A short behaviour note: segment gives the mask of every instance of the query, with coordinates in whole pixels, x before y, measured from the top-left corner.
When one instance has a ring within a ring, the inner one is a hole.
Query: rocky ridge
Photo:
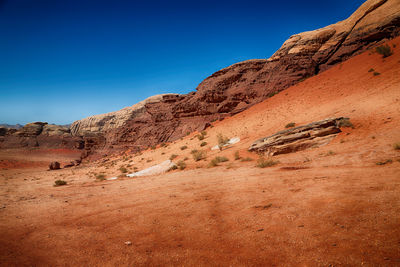
[[[293,35],[283,44],[281,48],[268,59],[257,59],[240,62],[216,72],[200,83],[195,92],[185,95],[174,96],[170,101],[161,100],[157,102],[144,103],[139,113],[134,116],[120,116],[121,120],[118,124],[122,127],[104,128],[96,133],[103,136],[103,142],[93,146],[97,149],[109,150],[116,149],[127,149],[140,150],[159,143],[176,140],[192,131],[205,129],[212,121],[236,114],[293,85],[330,67],[383,42],[398,35],[400,31],[400,2],[395,0],[368,0],[347,19],[317,30]],[[83,129],[88,128],[95,129],[106,123],[107,114],[98,123],[93,125],[85,120],[76,122],[72,125],[80,125]],[[113,117],[109,122],[115,121],[117,117]]]
[[[70,136],[82,140],[76,146],[84,149],[84,157],[96,152],[103,154],[114,151],[131,150],[138,151],[163,142],[173,141],[195,130],[202,130],[209,126],[211,122],[240,112],[309,77],[317,74],[351,57],[367,50],[399,35],[400,31],[400,2],[396,0],[368,0],[347,19],[320,29],[293,35],[268,59],[256,59],[239,62],[214,73],[199,84],[196,91],[185,95],[171,94],[154,96],[130,107],[125,108],[119,111],[89,117],[75,122],[70,127]],[[48,129],[47,134],[54,133],[53,137],[61,135],[68,135],[65,131],[59,130],[53,131]],[[25,133],[20,132],[19,138],[26,138]]]

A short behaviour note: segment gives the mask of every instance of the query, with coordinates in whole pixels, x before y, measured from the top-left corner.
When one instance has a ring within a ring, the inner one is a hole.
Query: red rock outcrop
[[[199,84],[197,91],[184,95],[166,95],[156,96],[131,107],[112,113],[94,116],[73,123],[71,129],[73,135],[85,137],[85,156],[96,150],[104,152],[127,149],[140,150],[159,143],[175,140],[195,130],[203,130],[212,121],[236,114],[308,77],[315,75],[328,68],[400,34],[400,2],[396,0],[368,0],[346,20],[337,23],[318,30],[297,34],[290,37],[277,52],[268,59],[257,59],[244,61],[230,66],[215,73]]]

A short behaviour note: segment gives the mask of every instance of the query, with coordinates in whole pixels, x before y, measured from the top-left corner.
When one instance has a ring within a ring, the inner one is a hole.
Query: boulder
[[[341,117],[339,118],[330,118],[290,129],[285,130],[278,132],[273,135],[257,140],[249,147],[249,151],[267,155],[270,156],[281,154],[290,153],[309,148],[322,146],[330,142],[337,134],[341,132],[340,127],[342,122],[349,119]]]
[[[60,169],[60,163],[56,161],[52,162],[51,162],[49,166],[50,171],[51,170],[55,170]]]

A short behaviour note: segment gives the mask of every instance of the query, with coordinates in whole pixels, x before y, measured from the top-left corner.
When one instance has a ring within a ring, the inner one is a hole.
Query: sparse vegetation
[[[381,55],[382,55],[383,59],[384,58],[391,56],[393,54],[393,50],[391,49],[389,45],[385,44],[387,45],[382,45],[378,47],[376,47],[376,52]]]
[[[103,174],[97,174],[99,175],[95,175],[96,179],[102,181],[106,179],[105,175]]]
[[[331,156],[337,154],[335,152],[330,150],[330,151],[327,152],[326,156]]]
[[[125,167],[122,166],[118,169],[122,172],[120,173],[127,173],[128,171]]]
[[[67,182],[63,180],[56,180],[54,186],[62,186],[67,184]]]
[[[204,140],[205,136],[200,134],[198,136],[197,134],[197,138],[201,141],[202,140]]]
[[[339,127],[349,127],[354,129],[354,125],[350,122],[349,118],[344,118],[340,120],[338,126]]]
[[[229,142],[229,138],[225,136],[220,133],[217,136],[218,146],[221,151],[223,147],[224,146]]]
[[[388,159],[384,161],[377,162],[376,165],[385,165],[389,163],[392,163],[394,161],[392,159]]]
[[[240,154],[239,156],[239,151],[236,151],[234,154],[234,159],[237,160],[241,159]]]
[[[400,150],[400,143],[395,143],[393,146],[395,150]]]
[[[212,167],[218,166],[218,163],[229,161],[230,160],[226,157],[216,156],[218,157],[216,157],[210,161],[210,162],[209,166]]]
[[[380,73],[375,71],[374,73],[373,71],[373,75],[376,76],[380,75]]]
[[[169,159],[172,160],[173,160],[179,156],[175,154],[172,154]]]
[[[161,142],[160,147],[166,147],[169,146],[165,143],[162,143]]]
[[[178,162],[177,165],[180,170],[184,170],[186,167],[186,163],[182,160]]]
[[[207,145],[209,143],[205,142],[203,142],[199,145],[202,147]]]
[[[174,165],[172,166],[167,170],[170,171],[178,169],[178,166],[177,165]]]
[[[245,162],[251,161],[255,160],[249,157],[245,157],[247,158],[243,158],[242,157],[241,162]]]
[[[201,150],[192,150],[191,153],[193,157],[193,158],[195,161],[199,161],[203,159],[205,159],[206,155],[206,152]]]
[[[279,163],[277,162],[279,161],[274,161],[270,159],[266,159],[262,157],[258,159],[257,164],[256,166],[260,168],[264,168],[273,166]]]
[[[295,123],[293,122],[286,124],[285,128],[291,128],[295,126]]]
[[[155,150],[156,149],[156,145],[152,145],[151,148],[151,150]]]
[[[181,146],[180,149],[183,150],[187,149],[188,148],[185,144],[184,146]]]
[[[370,68],[368,72],[374,72],[374,69],[372,67],[371,70]]]

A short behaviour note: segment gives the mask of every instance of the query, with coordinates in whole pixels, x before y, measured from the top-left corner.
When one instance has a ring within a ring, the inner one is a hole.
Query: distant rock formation
[[[0,148],[14,148],[35,147],[58,148],[81,149],[84,147],[80,144],[84,141],[79,137],[73,137],[70,133],[69,128],[62,126],[50,124],[43,122],[33,122],[25,125],[19,129],[0,127]]]
[[[184,136],[189,132],[206,128],[212,121],[236,114],[293,85],[305,78],[315,75],[328,68],[400,34],[400,0],[368,0],[346,20],[337,23],[317,30],[298,34],[291,36],[274,55],[267,59],[257,59],[240,62],[216,72],[199,84],[197,91],[186,95],[161,95],[150,98],[135,105],[116,112],[93,116],[73,123],[71,127],[71,133],[76,136],[83,136],[85,141],[86,156],[95,151],[107,151],[129,149],[140,150],[162,142],[172,141]]]

